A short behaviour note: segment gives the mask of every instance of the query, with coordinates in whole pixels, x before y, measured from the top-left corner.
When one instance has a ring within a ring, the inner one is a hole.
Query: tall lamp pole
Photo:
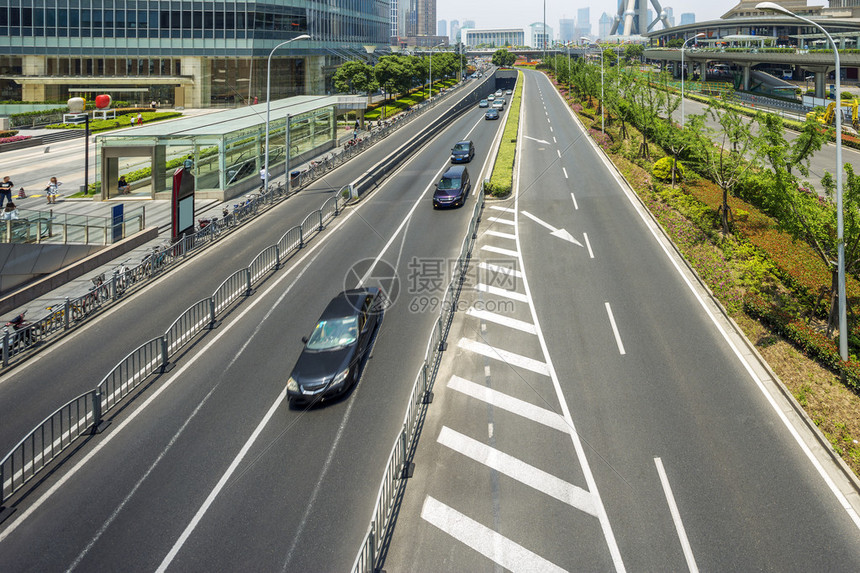
[[[295,41],[309,39],[311,36],[307,34],[303,34],[292,39],[282,42],[274,47],[271,51],[268,57],[267,72],[266,111],[264,165],[263,192],[268,191],[269,177],[269,135],[270,113],[271,70],[271,63],[273,54],[278,48]],[[289,173],[286,173],[287,189],[289,192],[290,180]],[[288,147],[285,152],[288,159],[290,151]],[[289,130],[289,116],[287,119],[287,130]]]
[[[445,44],[444,42],[434,46],[430,47],[429,64],[429,85],[430,83],[429,92],[429,98],[428,103],[432,105],[432,53],[433,49],[437,48]]]
[[[682,129],[685,125],[684,102],[684,79],[685,75],[684,60],[684,50],[687,44],[692,41],[700,37],[704,37],[706,35],[703,33],[699,33],[688,39],[682,44],[681,49],[681,123]]]
[[[600,52],[601,64],[601,95],[600,99],[601,109],[601,130],[602,134],[605,134],[605,116],[604,93],[604,56],[602,48],[598,42],[593,42],[592,45],[598,48]]]
[[[761,2],[756,5],[756,9],[774,11],[804,22],[818,29],[825,35],[833,50],[835,61],[835,83],[836,99],[835,103],[836,155],[837,221],[838,280],[839,344],[840,354],[843,361],[848,361],[848,335],[846,301],[845,257],[844,234],[842,176],[843,169],[842,156],[842,116],[840,86],[841,67],[838,49],[830,34],[819,24],[807,18],[800,16],[773,2]]]

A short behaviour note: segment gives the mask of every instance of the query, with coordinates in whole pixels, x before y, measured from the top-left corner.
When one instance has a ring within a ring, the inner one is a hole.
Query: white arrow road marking
[[[421,517],[428,522],[506,569],[514,572],[561,573],[565,570],[461,513],[427,495],[422,510]]]
[[[526,139],[529,139],[534,141],[540,143],[548,145],[550,143],[547,141],[528,136],[522,136]]]
[[[581,243],[574,238],[564,229],[558,229],[526,211],[522,211],[522,214],[550,230],[552,236],[566,240],[577,245],[577,246],[584,247]]]

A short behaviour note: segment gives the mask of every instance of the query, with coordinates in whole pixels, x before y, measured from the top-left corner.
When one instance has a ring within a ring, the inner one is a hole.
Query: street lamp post
[[[597,46],[600,52],[601,62],[601,95],[600,99],[601,107],[601,130],[602,134],[605,134],[605,117],[604,94],[604,57],[603,50],[598,42],[593,42],[592,45]]]
[[[825,35],[833,50],[835,61],[835,84],[836,98],[835,102],[836,156],[837,234],[838,270],[838,280],[839,344],[840,354],[843,361],[848,361],[848,336],[846,302],[845,254],[844,239],[843,202],[842,179],[843,166],[842,161],[842,116],[840,86],[841,69],[838,48],[829,33],[819,24],[807,18],[798,15],[773,2],[761,2],[756,5],[756,9],[774,11],[804,22],[818,29]]]
[[[311,35],[303,34],[295,38],[282,42],[274,47],[271,51],[268,57],[267,72],[266,111],[265,138],[264,164],[263,187],[263,192],[268,191],[269,177],[269,135],[270,113],[271,69],[271,62],[273,54],[278,48],[295,41],[309,39]],[[290,186],[290,179],[288,171],[286,177],[287,192]],[[286,150],[287,162],[289,159],[289,146]],[[289,130],[289,118],[288,116],[286,129]]]
[[[432,53],[433,49],[437,48],[445,44],[444,42],[434,46],[430,47],[429,64],[429,85],[430,83],[429,91],[429,95],[428,104],[432,104]]]
[[[685,75],[684,60],[684,49],[689,42],[694,40],[700,37],[704,37],[706,35],[703,33],[699,33],[688,39],[682,44],[681,49],[681,127],[683,128],[685,124],[684,103],[684,79]]]

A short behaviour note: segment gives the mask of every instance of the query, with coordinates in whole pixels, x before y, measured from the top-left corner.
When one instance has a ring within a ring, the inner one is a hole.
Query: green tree
[[[762,151],[766,160],[767,176],[764,180],[767,186],[766,209],[774,217],[780,229],[786,232],[794,239],[807,243],[827,267],[831,275],[831,283],[828,290],[829,306],[827,334],[832,336],[837,326],[838,318],[838,246],[836,228],[836,211],[832,201],[825,201],[817,195],[806,180],[801,186],[793,172],[795,168],[804,178],[809,176],[809,161],[813,153],[821,148],[827,138],[827,133],[814,119],[806,121],[800,135],[789,144],[785,139],[782,119],[769,113],[765,118],[762,128]],[[846,273],[855,273],[860,263],[860,188],[860,177],[856,176],[848,163],[845,167],[848,181],[844,188],[843,198],[845,218],[844,228]],[[828,172],[821,181],[832,199],[835,183]]]
[[[644,45],[640,44],[628,44],[625,50],[625,58],[629,61],[638,60],[642,58],[644,54]]]
[[[334,85],[338,92],[354,93],[359,92],[374,92],[379,88],[379,84],[376,79],[373,67],[361,61],[347,61],[338,68],[333,77]]]
[[[505,49],[499,49],[492,55],[492,63],[495,65],[500,67],[505,66],[512,66],[516,61],[516,54],[512,53]]]
[[[727,102],[713,101],[705,113],[716,121],[718,128],[708,128],[701,124],[691,125],[694,135],[694,144],[691,150],[693,158],[698,162],[700,171],[719,186],[722,191],[722,204],[719,211],[722,230],[726,235],[731,233],[730,221],[732,217],[728,199],[729,194],[734,195],[737,187],[753,166],[757,164],[761,150],[758,139],[746,117],[739,113]],[[757,114],[752,123],[762,123],[761,114]]]

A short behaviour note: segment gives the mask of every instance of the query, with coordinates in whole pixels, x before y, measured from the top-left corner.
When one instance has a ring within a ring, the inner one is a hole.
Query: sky
[[[536,0],[527,1],[517,0],[437,0],[437,20],[474,20],[477,28],[526,28],[530,23],[543,21],[543,2]],[[618,0],[546,0],[546,24],[553,29],[554,34],[558,34],[558,23],[561,18],[576,18],[577,9],[589,7],[592,30],[592,35],[598,32],[598,20],[603,12],[613,17],[617,12]],[[680,14],[686,12],[695,12],[697,22],[716,19],[738,4],[738,0],[658,0],[662,8],[671,7],[677,24],[680,20]],[[826,5],[826,0],[812,3]]]

